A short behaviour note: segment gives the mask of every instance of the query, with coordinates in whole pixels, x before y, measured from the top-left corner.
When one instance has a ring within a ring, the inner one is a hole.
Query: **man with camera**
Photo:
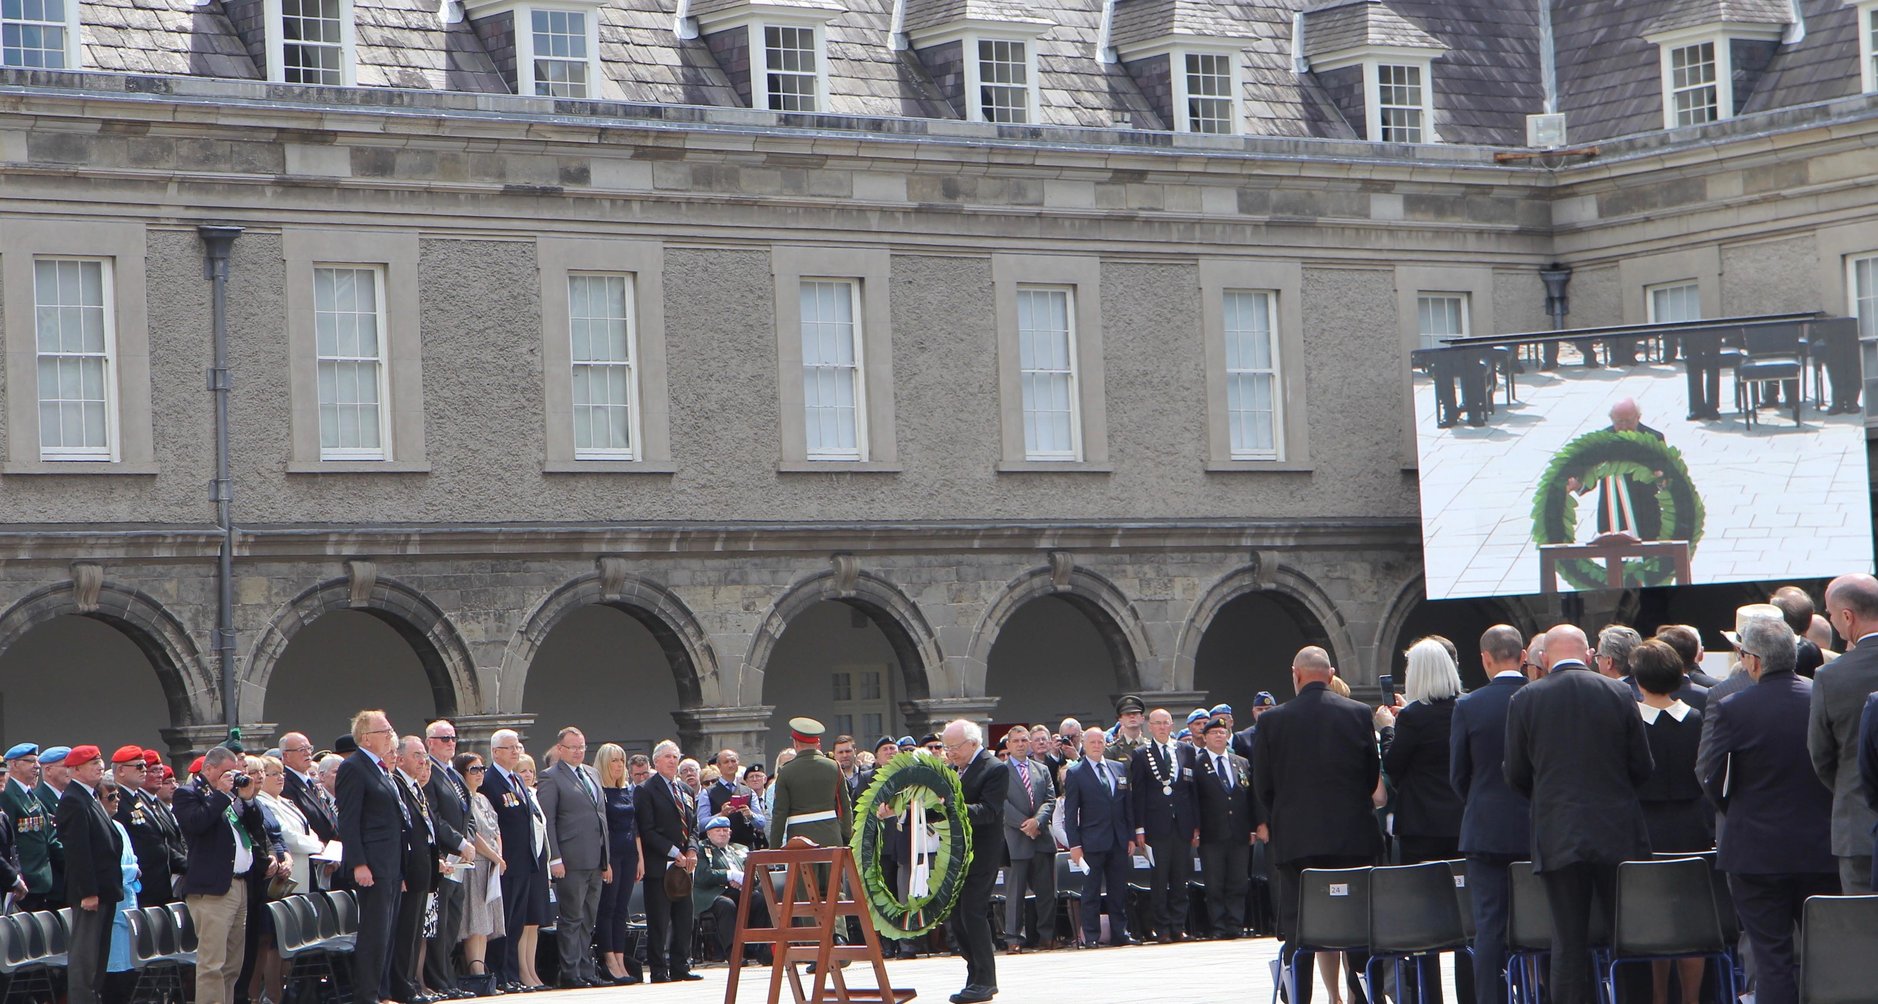
[[[230,1004],[244,962],[248,885],[245,878],[258,862],[267,867],[267,841],[261,809],[253,800],[259,789],[258,780],[238,770],[243,758],[225,747],[215,747],[205,754],[197,782],[176,790],[172,805],[188,844],[187,867],[176,890],[185,900],[198,937],[196,1004]]]

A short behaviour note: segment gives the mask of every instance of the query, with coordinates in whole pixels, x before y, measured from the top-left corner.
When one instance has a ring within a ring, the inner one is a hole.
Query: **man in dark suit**
[[[1709,696],[1707,692],[1720,682],[1702,670],[1701,665],[1705,652],[1699,632],[1687,625],[1664,625],[1657,630],[1656,638],[1670,645],[1682,659],[1685,677],[1691,686],[1702,688],[1705,707]]]
[[[57,832],[65,850],[65,894],[72,909],[68,947],[68,1000],[73,1004],[99,1004],[109,953],[110,934],[116,907],[122,897],[122,841],[96,791],[105,773],[104,757],[97,746],[80,745],[66,755],[72,778],[61,796],[55,816]]]
[[[1615,474],[1591,484],[1583,483],[1578,473],[1568,474],[1566,489],[1575,494],[1586,494],[1594,488],[1601,488],[1597,509],[1597,529],[1600,534],[1621,531],[1646,541],[1659,539],[1661,532],[1661,508],[1656,496],[1656,484],[1664,473],[1656,470],[1652,481]],[[1634,399],[1626,398],[1613,406],[1610,412],[1611,424],[1604,432],[1639,433],[1661,441],[1665,438],[1661,432],[1641,423],[1641,410]]]
[[[469,793],[467,785],[451,764],[457,748],[457,733],[453,722],[440,719],[427,725],[424,742],[429,760],[428,776],[423,784],[440,855],[454,855],[473,863],[476,851],[468,838]],[[457,992],[458,979],[451,956],[461,937],[462,919],[469,888],[464,881],[442,881],[437,884],[437,918],[434,935],[428,939],[424,958],[425,981],[432,990],[442,993]],[[472,873],[470,880],[487,877]]]
[[[1162,943],[1185,939],[1185,927],[1194,849],[1197,845],[1198,822],[1194,788],[1193,747],[1172,741],[1173,717],[1166,709],[1156,708],[1148,714],[1148,742],[1133,753],[1128,767],[1136,845],[1145,846],[1151,863],[1148,917],[1155,938]]]
[[[561,729],[557,737],[555,764],[538,775],[537,793],[547,825],[547,839],[558,912],[556,933],[560,962],[560,981],[563,988],[576,989],[603,985],[591,948],[602,886],[612,880],[608,857],[609,853],[604,800],[597,778],[585,764],[586,742],[582,731],[571,726]]]
[[[1867,701],[1861,716],[1858,738],[1858,757],[1861,786],[1868,806],[1878,813],[1878,693],[1874,693]],[[1878,863],[1878,832],[1873,837],[1873,859]],[[1874,870],[1874,883],[1878,885],[1878,870]]]
[[[1277,914],[1287,962],[1296,936],[1299,882],[1304,869],[1361,867],[1374,864],[1384,847],[1374,813],[1380,773],[1380,758],[1370,710],[1365,705],[1329,692],[1328,683],[1335,671],[1324,648],[1309,645],[1295,655],[1291,671],[1297,697],[1259,717],[1253,762],[1254,791],[1269,829],[1272,857],[1278,869]],[[1308,1004],[1311,996],[1314,955],[1305,954],[1290,977],[1296,986],[1291,1004]],[[1352,971],[1360,970],[1366,959],[1352,952],[1348,960]]]
[[[1778,588],[1770,595],[1768,602],[1782,611],[1783,619],[1796,636],[1795,675],[1810,679],[1814,677],[1818,668],[1825,663],[1824,654],[1818,645],[1804,636],[1812,624],[1817,609],[1810,594],[1800,587],[1786,584]]]
[[[1111,945],[1132,944],[1127,931],[1127,881],[1135,848],[1131,803],[1125,767],[1105,760],[1106,735],[1092,726],[1081,734],[1083,757],[1068,767],[1064,784],[1064,832],[1072,864],[1082,866],[1086,871],[1080,901],[1083,945],[1095,946],[1100,940],[1100,918],[1105,910],[1110,916]]]
[[[1637,705],[1627,686],[1591,671],[1585,661],[1589,649],[1583,631],[1572,625],[1560,625],[1546,631],[1547,676],[1519,689],[1509,704],[1504,774],[1512,788],[1532,803],[1532,860],[1546,887],[1554,926],[1550,999],[1559,1004],[1591,1004],[1594,998],[1588,942],[1594,898],[1607,917],[1613,908],[1618,863],[1648,853],[1648,837],[1636,788],[1648,779],[1654,765]]]
[[[440,881],[440,855],[435,817],[424,791],[430,766],[423,740],[416,736],[402,737],[392,777],[411,824],[405,831],[400,865],[403,887],[395,917],[389,987],[393,999],[409,1003],[428,998],[423,985],[420,963],[429,897]]]
[[[1833,791],[1832,849],[1838,858],[1843,893],[1850,895],[1868,892],[1872,886],[1871,838],[1878,816],[1867,804],[1859,783],[1857,757],[1857,728],[1867,697],[1878,689],[1878,640],[1870,637],[1878,633],[1878,579],[1862,574],[1841,576],[1830,583],[1826,595],[1828,615],[1835,630],[1850,643],[1843,655],[1818,669],[1812,689],[1807,744],[1818,778]]]
[[[155,813],[148,810],[142,789],[148,766],[145,762],[142,748],[127,744],[117,749],[111,756],[111,777],[119,794],[111,808],[113,817],[129,836],[133,851],[138,863],[140,888],[137,906],[162,905],[172,901],[170,870],[170,845]]]
[[[985,749],[980,725],[966,720],[954,720],[943,729],[941,740],[947,761],[960,773],[961,793],[972,834],[972,856],[953,915],[960,949],[967,962],[967,981],[963,989],[949,998],[952,1004],[981,1004],[992,999],[998,992],[995,967],[995,946],[990,918],[991,899],[1003,849],[1002,821],[1010,787],[1009,766]]]
[[[186,850],[179,825],[169,803],[164,800],[165,793],[173,795],[174,784],[165,780],[171,776],[156,750],[146,749],[144,755],[146,767],[142,789],[139,793],[143,810],[154,822],[155,827],[161,835],[168,864],[163,868],[161,894],[163,903],[176,902],[180,898],[175,892],[176,877],[181,875],[186,865]]]
[[[414,822],[408,806],[391,777],[397,744],[396,734],[383,711],[367,709],[354,716],[351,735],[359,748],[340,766],[337,783],[337,822],[342,851],[341,870],[350,876],[358,894],[359,926],[352,960],[354,1004],[376,1004],[383,994],[404,876],[404,861]]]
[[[526,924],[535,882],[546,881],[545,845],[538,841],[535,821],[541,813],[530,790],[514,772],[523,752],[522,740],[513,729],[496,730],[491,739],[491,769],[485,773],[483,792],[496,812],[505,866],[500,878],[506,931],[515,935],[492,940],[487,951],[504,992],[521,992],[518,946],[520,932]]]
[[[1508,787],[1504,773],[1506,723],[1512,697],[1527,683],[1520,631],[1507,625],[1495,625],[1481,637],[1481,660],[1490,682],[1456,701],[1450,736],[1450,782],[1464,801],[1459,848],[1467,860],[1466,878],[1475,921],[1474,984],[1478,1004],[1497,1004],[1505,1000],[1504,974],[1510,904],[1508,866],[1530,854],[1530,805],[1526,797]]]
[[[1737,914],[1753,948],[1759,1004],[1798,1004],[1798,968],[1792,936],[1807,896],[1836,894],[1840,884],[1831,845],[1832,794],[1813,773],[1805,748],[1812,683],[1795,673],[1796,637],[1783,620],[1759,619],[1745,626],[1739,643],[1744,668],[1756,683],[1712,707],[1698,753],[1697,773],[1710,800],[1728,812],[1728,823],[1718,846],[1717,867],[1726,873]]]
[[[228,1004],[235,999],[235,987],[244,964],[251,873],[257,865],[265,871],[268,854],[263,809],[253,800],[261,779],[241,774],[241,756],[220,745],[205,753],[197,780],[176,790],[172,804],[187,845],[187,864],[176,889],[187,905],[198,940],[195,999],[200,1004]],[[239,827],[228,825],[231,811],[240,822]]]
[[[654,774],[643,782],[635,794],[634,805],[644,856],[644,902],[647,918],[647,959],[654,983],[701,980],[690,968],[689,953],[693,922],[692,896],[668,897],[665,888],[666,872],[673,867],[696,873],[697,853],[693,837],[696,813],[693,795],[676,777],[682,753],[676,743],[666,739],[655,747],[653,757]]]
[[[1252,792],[1251,763],[1229,749],[1232,736],[1230,725],[1224,718],[1213,718],[1202,727],[1203,748],[1194,757],[1194,786],[1199,835],[1199,854],[1212,936],[1228,940],[1238,938],[1244,930],[1250,847],[1264,832],[1257,800]]]
[[[283,796],[301,810],[314,834],[325,843],[337,839],[337,825],[334,803],[314,774],[315,767],[313,760],[314,746],[304,734],[291,732],[281,738],[281,759],[286,767]]]
[[[1047,767],[1031,751],[1032,731],[1020,725],[1012,727],[1006,734],[1005,743],[1011,777],[1003,810],[1003,834],[1010,865],[1005,891],[1006,901],[1005,936],[1012,952],[1021,952],[1024,942],[1023,919],[1026,892],[1034,893],[1038,949],[1049,951],[1055,942],[1055,843],[1050,831],[1055,808],[1054,787]]]

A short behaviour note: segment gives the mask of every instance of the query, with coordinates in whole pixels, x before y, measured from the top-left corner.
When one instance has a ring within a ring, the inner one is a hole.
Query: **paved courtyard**
[[[1434,382],[1418,373],[1414,391],[1420,462],[1419,476],[1429,597],[1512,595],[1540,592],[1539,554],[1532,540],[1534,490],[1548,463],[1571,439],[1608,426],[1611,406],[1626,397],[1638,401],[1645,424],[1663,433],[1667,444],[1681,451],[1706,508],[1706,528],[1691,561],[1695,582],[1827,577],[1872,565],[1864,415],[1825,416],[1808,405],[1796,430],[1790,412],[1762,411],[1751,431],[1732,410],[1731,374],[1724,373],[1722,418],[1689,422],[1685,376],[1680,363],[1589,370],[1574,366],[1517,375],[1517,400],[1506,405],[1503,381],[1498,387],[1496,410],[1486,427],[1436,428]],[[1598,491],[1579,498],[1578,541],[1595,535]]]
[[[1193,942],[1114,949],[1002,955],[998,958],[999,1004],[1062,1004],[1085,999],[1114,1000],[1148,996],[1198,1004],[1262,1004],[1271,1000],[1270,962],[1278,955],[1278,942],[1271,937],[1224,942]],[[727,968],[721,964],[699,968],[703,981],[578,991],[544,992],[523,997],[527,1004],[702,1004],[724,1000]],[[964,962],[951,955],[888,962],[890,978],[895,987],[915,989],[918,1001],[941,1004],[964,983]],[[741,976],[737,1004],[765,1004],[770,970],[749,966]],[[1455,1001],[1449,962],[1442,966],[1447,1001]],[[873,976],[856,966],[853,986],[873,986]],[[1325,1000],[1320,984],[1314,1000]],[[791,1001],[785,984],[781,1001]]]

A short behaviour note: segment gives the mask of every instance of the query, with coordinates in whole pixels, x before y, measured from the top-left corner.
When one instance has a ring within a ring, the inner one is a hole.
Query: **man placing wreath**
[[[1566,490],[1575,495],[1586,495],[1595,487],[1600,490],[1597,527],[1598,536],[1619,531],[1639,540],[1656,540],[1662,536],[1662,514],[1655,486],[1665,475],[1659,468],[1647,480],[1633,475],[1615,474],[1601,478],[1591,484],[1583,483],[1581,471],[1569,474],[1565,483]],[[1641,409],[1633,398],[1626,398],[1615,404],[1609,412],[1611,423],[1603,432],[1640,433],[1664,442],[1664,433],[1641,423]]]

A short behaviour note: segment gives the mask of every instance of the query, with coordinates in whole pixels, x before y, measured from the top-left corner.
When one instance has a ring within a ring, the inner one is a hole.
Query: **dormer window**
[[[1670,8],[1646,29],[1643,39],[1658,46],[1664,128],[1672,129],[1702,125],[1733,118],[1751,94],[1790,25],[1791,15],[1784,4],[1774,7],[1707,3]]]
[[[1186,52],[1183,61],[1183,71],[1177,83],[1184,86],[1178,105],[1181,113],[1175,127],[1181,131],[1206,134],[1230,134],[1237,131],[1239,119],[1237,95],[1236,55],[1223,52]]]
[[[1385,64],[1375,66],[1375,97],[1376,119],[1371,134],[1382,142],[1422,143],[1426,134],[1425,126],[1429,118],[1423,70],[1419,65]]]
[[[579,100],[602,98],[603,77],[598,54],[598,0],[562,0],[550,3],[535,3],[524,0],[464,0],[465,13],[502,75],[518,95]]]
[[[279,0],[279,80],[288,83],[341,86],[349,83],[350,68],[351,4],[346,0]]]
[[[1858,0],[1856,13],[1861,67],[1861,90],[1866,93],[1878,92],[1878,0]]]
[[[1705,124],[1721,118],[1716,65],[1716,46],[1711,40],[1668,50],[1668,87],[1666,103],[1666,125],[1670,128]]]
[[[593,81],[598,78],[595,60],[594,18],[587,11],[575,10],[532,8],[530,17],[532,49],[533,93],[538,96],[579,99],[594,97]]]
[[[1317,79],[1350,126],[1370,141],[1417,144],[1441,141],[1435,112],[1433,62],[1447,51],[1447,46],[1381,0],[1342,0],[1308,9],[1300,20],[1301,46],[1310,73]]]
[[[1033,46],[1021,39],[980,38],[976,42],[975,78],[968,91],[977,95],[973,120],[995,123],[1025,124],[1035,120],[1033,109],[1035,105],[1034,70],[1032,63]]]
[[[814,112],[820,110],[822,60],[819,28],[809,25],[770,25],[762,26],[766,105],[771,110],[793,112]]]
[[[0,4],[0,66],[15,68],[67,69],[77,66],[77,0],[3,0]]]

